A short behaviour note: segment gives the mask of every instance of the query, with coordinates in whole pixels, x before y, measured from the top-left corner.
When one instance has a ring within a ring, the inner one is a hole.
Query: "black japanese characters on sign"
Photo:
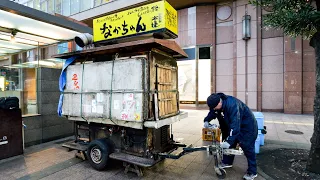
[[[177,16],[167,9],[166,10],[166,19],[168,22],[168,26],[172,27],[176,27],[177,26],[176,21],[177,23]]]
[[[121,27],[114,27],[114,28],[111,34],[111,29],[113,28],[110,24],[109,27],[105,22],[103,25],[100,29],[101,30],[101,34],[104,34],[104,36],[106,39],[112,35],[112,33],[118,34],[119,34],[119,31],[122,31],[121,35],[125,35],[129,32],[128,25],[125,20],[122,25],[122,29]],[[136,33],[138,33],[142,31],[146,31],[147,27],[144,23],[141,23],[142,17],[139,17],[138,21],[135,28],[132,24],[130,27],[130,31],[136,31]]]

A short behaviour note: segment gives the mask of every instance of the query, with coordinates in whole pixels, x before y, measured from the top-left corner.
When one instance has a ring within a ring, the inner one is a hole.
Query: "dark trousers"
[[[247,173],[250,174],[257,174],[256,153],[255,155],[255,142],[256,136],[253,141],[251,136],[251,138],[250,139],[246,139],[246,142],[244,143],[240,143],[240,146],[244,152],[245,157],[246,155],[248,166]],[[223,158],[223,163],[225,164],[232,165],[234,160],[234,155],[224,155]],[[236,148],[236,146],[238,142],[235,142],[237,143],[231,145],[230,148]]]

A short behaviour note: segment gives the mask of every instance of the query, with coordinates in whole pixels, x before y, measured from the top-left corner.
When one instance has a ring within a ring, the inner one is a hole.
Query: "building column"
[[[285,64],[284,73],[284,111],[285,113],[296,114],[301,114],[302,112],[302,41],[301,37],[296,38],[285,37],[285,42],[284,44],[285,48],[284,66]]]
[[[307,114],[312,114],[313,112],[314,99],[316,92],[315,85],[316,81],[315,74],[315,66],[316,68],[315,61],[315,53],[314,48],[311,47],[308,40],[303,40],[303,48],[302,46],[303,54],[303,62],[302,89],[303,102],[302,105],[302,113]]]

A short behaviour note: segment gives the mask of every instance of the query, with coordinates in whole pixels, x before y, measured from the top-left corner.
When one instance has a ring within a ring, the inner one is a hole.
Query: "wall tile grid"
[[[237,69],[237,97],[248,105],[251,109],[256,110],[257,108],[257,59],[258,61],[257,54],[258,51],[257,46],[257,10],[252,6],[247,3],[247,1],[236,1],[236,17],[234,23],[236,31],[236,47]],[[247,14],[251,16],[251,39],[246,41],[242,39],[242,18],[246,13],[247,10]]]
[[[241,100],[248,103],[248,106],[253,109],[257,109],[259,98],[261,109],[267,111],[283,111],[291,113],[312,113],[313,99],[315,92],[315,62],[313,48],[309,47],[308,42],[300,40],[295,42],[294,52],[291,47],[291,39],[284,39],[282,30],[261,27],[263,28],[259,32],[260,20],[257,13],[261,12],[254,7],[248,4],[248,0],[239,0],[234,2],[228,2],[220,3],[215,6],[200,6],[183,9],[178,11],[179,21],[179,37],[176,41],[183,47],[214,44],[213,49],[213,57],[215,60],[212,65],[213,71],[213,77],[215,84],[214,88],[216,92],[224,92],[237,97]],[[247,14],[251,15],[251,39],[246,42],[242,39],[242,18],[247,9]],[[227,20],[221,20],[215,17],[216,10],[226,5],[232,8],[232,14]],[[258,83],[258,77],[261,78],[262,84]],[[258,98],[258,90],[261,86],[260,94]],[[247,58],[245,57],[247,47]],[[262,14],[267,13],[262,10]],[[261,41],[261,45],[257,44]],[[261,50],[257,49],[261,46]]]
[[[302,112],[302,73],[302,41],[301,37],[299,37],[295,39],[289,37],[285,37],[284,40],[285,51],[284,60],[285,61],[284,66],[284,112],[287,113],[292,113],[301,114]]]
[[[313,113],[313,111],[314,97],[316,93],[315,86],[316,79],[315,78],[315,53],[313,48],[309,45],[309,41],[307,40],[303,40],[302,45],[302,51],[303,49],[302,56],[303,61],[302,64],[302,72],[303,70],[302,79],[302,112],[308,114]]]
[[[182,9],[178,11],[178,32],[178,37],[176,40],[176,41],[181,47],[185,47],[192,46],[196,45],[196,37],[197,17],[196,12],[197,14],[196,7],[189,7],[191,8]],[[212,31],[208,34],[212,33],[210,34],[214,33]]]
[[[233,31],[234,31],[233,21],[234,11],[232,10],[229,18],[225,20],[220,20],[217,16],[215,19],[217,23],[215,24],[216,32],[216,61],[216,92],[222,92],[229,95],[234,95],[234,68],[234,48],[233,39],[234,35]],[[219,9],[224,6],[228,6],[233,9],[233,3],[221,3],[217,4],[216,11],[218,12]]]
[[[283,51],[284,53],[283,42],[283,37],[274,37],[270,38],[262,39],[262,110],[271,111],[283,111],[283,104],[284,100],[283,96],[284,86],[283,77],[284,69],[284,58]]]

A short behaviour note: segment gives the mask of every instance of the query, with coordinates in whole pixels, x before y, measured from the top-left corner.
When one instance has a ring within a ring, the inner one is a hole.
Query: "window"
[[[55,13],[54,12],[54,0],[48,0],[47,3],[47,12],[51,14]]]
[[[3,61],[8,65],[0,67],[0,97],[4,97],[13,96],[19,98],[19,105],[22,111],[22,115],[29,114],[37,114],[37,96],[36,69],[34,63],[27,63],[27,53],[22,53],[18,55],[14,55],[9,59]],[[35,54],[29,52],[29,55]],[[26,65],[29,64],[30,66]]]
[[[55,13],[60,14],[62,14],[62,7],[61,9],[62,5],[61,0],[55,0]]]
[[[62,15],[67,16],[71,15],[70,14],[70,0],[63,0],[62,3]]]
[[[45,2],[41,2],[40,7],[41,11],[46,12],[47,12],[47,1],[43,1]]]
[[[33,0],[31,2],[30,0],[27,4],[28,7],[33,8]]]
[[[84,48],[79,47],[81,46],[76,45],[76,51],[80,51]]]
[[[33,3],[33,8],[39,10],[40,10],[40,0],[34,0]]]
[[[94,0],[94,7],[101,5],[101,0]]]
[[[71,0],[71,6],[70,4],[71,10],[71,15],[74,14],[79,13],[80,9],[80,4],[79,0]],[[86,1],[89,2],[88,0]]]
[[[57,48],[58,52],[56,53],[60,54],[67,53],[67,52],[71,52],[72,50],[72,42],[64,42],[66,43],[62,43],[58,44],[58,50]]]
[[[91,1],[85,0],[81,0],[80,9],[80,11],[84,11],[90,9],[91,7]]]
[[[199,59],[211,59],[210,47],[200,47],[199,50]]]

